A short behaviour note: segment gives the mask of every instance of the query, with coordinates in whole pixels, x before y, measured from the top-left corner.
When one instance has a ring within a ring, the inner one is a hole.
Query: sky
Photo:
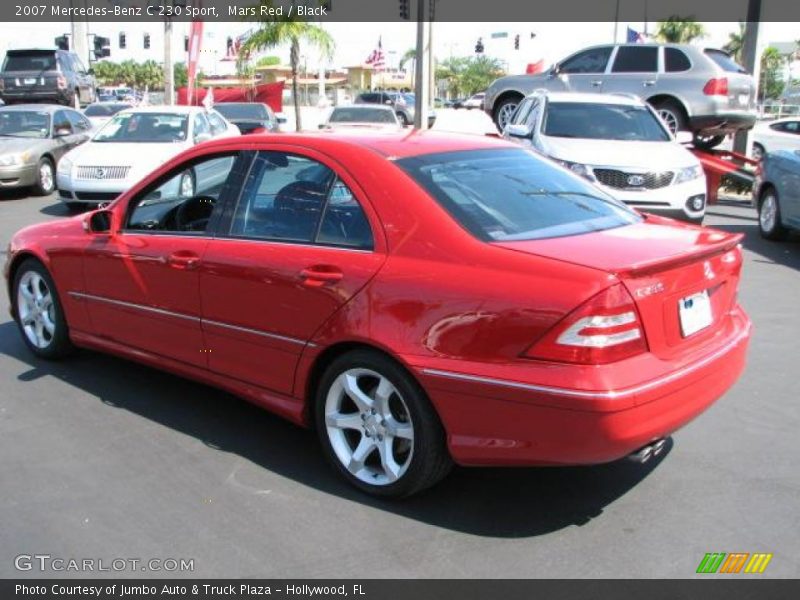
[[[483,38],[486,54],[506,61],[509,72],[522,72],[526,63],[542,60],[548,65],[585,46],[614,41],[614,22],[570,23],[460,23],[436,22],[433,29],[434,49],[437,58],[472,55],[477,38]],[[347,67],[363,62],[381,39],[388,66],[396,66],[405,51],[415,45],[416,24],[412,22],[374,23],[333,23],[323,25],[336,40],[336,56],[326,67]],[[89,23],[90,32],[112,37],[112,61],[128,58],[161,60],[163,31],[159,23]],[[54,37],[69,30],[67,23],[0,23],[0,54],[9,48],[38,46],[52,47]],[[246,23],[207,23],[201,67],[206,73],[224,74],[233,70],[233,63],[219,63],[224,53],[226,37],[242,34],[250,25]],[[764,46],[771,42],[790,41],[800,38],[800,23],[762,23],[759,45]],[[704,23],[709,36],[701,41],[705,46],[720,47],[727,42],[729,33],[738,29],[738,23]],[[188,31],[188,23],[176,23],[173,44],[176,60],[185,60],[183,37]],[[624,42],[627,26],[642,32],[645,23],[619,23],[617,41]],[[302,53],[309,70],[318,68],[319,55],[310,49]],[[127,34],[129,48],[123,52],[117,49],[117,35],[123,31]],[[146,30],[151,36],[151,51],[143,52],[141,37]],[[288,63],[288,47],[267,53],[276,54]],[[520,34],[521,46],[519,51],[513,50],[513,38]],[[509,33],[506,39],[491,39],[491,33]],[[656,23],[648,23],[650,33],[655,29]]]

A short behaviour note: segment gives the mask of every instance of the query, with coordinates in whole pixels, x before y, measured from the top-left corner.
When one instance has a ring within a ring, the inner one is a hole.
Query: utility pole
[[[88,66],[90,63],[89,59],[88,24],[86,17],[73,17],[71,19],[71,42],[70,49],[77,54],[83,64]],[[73,2],[80,2],[85,9],[85,0],[82,2],[79,0],[70,0],[70,7],[73,8]]]
[[[429,20],[429,3],[433,0],[417,0],[417,29],[415,83],[415,111],[414,128],[419,129],[426,129],[428,125],[428,119],[430,100],[430,90],[431,54],[429,54],[431,33],[431,24]]]
[[[168,106],[173,105],[174,99],[174,71],[172,57],[172,37],[173,27],[171,15],[167,9],[164,24],[164,73],[165,93],[164,104]],[[168,7],[172,7],[174,0],[165,0]]]
[[[758,58],[758,39],[761,10],[761,0],[749,0],[742,53],[744,68],[753,76],[755,83],[755,96],[753,100],[757,105],[760,85],[760,62]],[[733,151],[744,154],[749,154],[750,148],[749,131],[740,131],[734,136]]]

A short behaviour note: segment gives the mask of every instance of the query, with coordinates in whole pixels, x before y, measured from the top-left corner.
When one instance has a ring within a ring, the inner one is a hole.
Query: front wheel
[[[498,103],[494,110],[494,122],[498,130],[502,133],[516,111],[519,104],[522,99],[521,97],[513,96],[504,99]]]
[[[37,196],[45,196],[51,194],[55,188],[55,171],[53,161],[47,157],[42,157],[37,164],[36,179],[34,186],[34,191]]]
[[[659,116],[667,126],[671,133],[674,135],[678,132],[686,129],[686,120],[683,109],[677,102],[669,100],[666,100],[654,103],[653,107]]]
[[[400,112],[399,111],[396,115],[402,126],[405,127],[409,126],[411,124],[410,121],[404,113]]]
[[[38,260],[28,259],[21,264],[14,277],[12,301],[14,316],[25,343],[36,356],[48,359],[60,358],[70,353],[74,349],[69,339],[68,328],[54,282],[45,267]]]
[[[374,351],[358,350],[346,354],[333,361],[324,374],[317,391],[315,416],[317,429],[326,457],[351,484],[372,495],[387,497],[402,497],[411,495],[435,484],[447,474],[452,464],[447,450],[444,431],[437,415],[421,387],[399,364]]]
[[[768,187],[762,194],[758,205],[759,227],[761,236],[767,239],[778,241],[786,238],[788,232],[781,222],[781,215],[777,192],[774,188]]]

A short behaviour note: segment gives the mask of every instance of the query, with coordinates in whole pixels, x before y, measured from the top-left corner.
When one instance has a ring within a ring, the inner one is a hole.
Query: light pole
[[[431,61],[431,56],[428,51],[430,46],[431,30],[431,22],[424,19],[429,18],[429,9],[431,0],[417,0],[417,29],[415,83],[415,110],[414,127],[418,129],[425,129],[428,125]]]

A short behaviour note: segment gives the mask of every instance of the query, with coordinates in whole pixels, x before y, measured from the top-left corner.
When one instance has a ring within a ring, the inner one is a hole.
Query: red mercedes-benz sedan
[[[29,349],[40,358],[60,358],[77,346],[105,351],[229,390],[293,421],[317,428],[325,455],[344,477],[366,492],[388,496],[410,495],[437,482],[452,465],[573,465],[599,463],[658,450],[666,437],[705,410],[733,384],[743,369],[751,325],[736,299],[742,260],[738,235],[638,214],[569,171],[529,151],[496,139],[428,133],[356,133],[238,137],[202,144],[168,162],[103,210],[23,229],[11,240],[6,267],[13,316]]]

